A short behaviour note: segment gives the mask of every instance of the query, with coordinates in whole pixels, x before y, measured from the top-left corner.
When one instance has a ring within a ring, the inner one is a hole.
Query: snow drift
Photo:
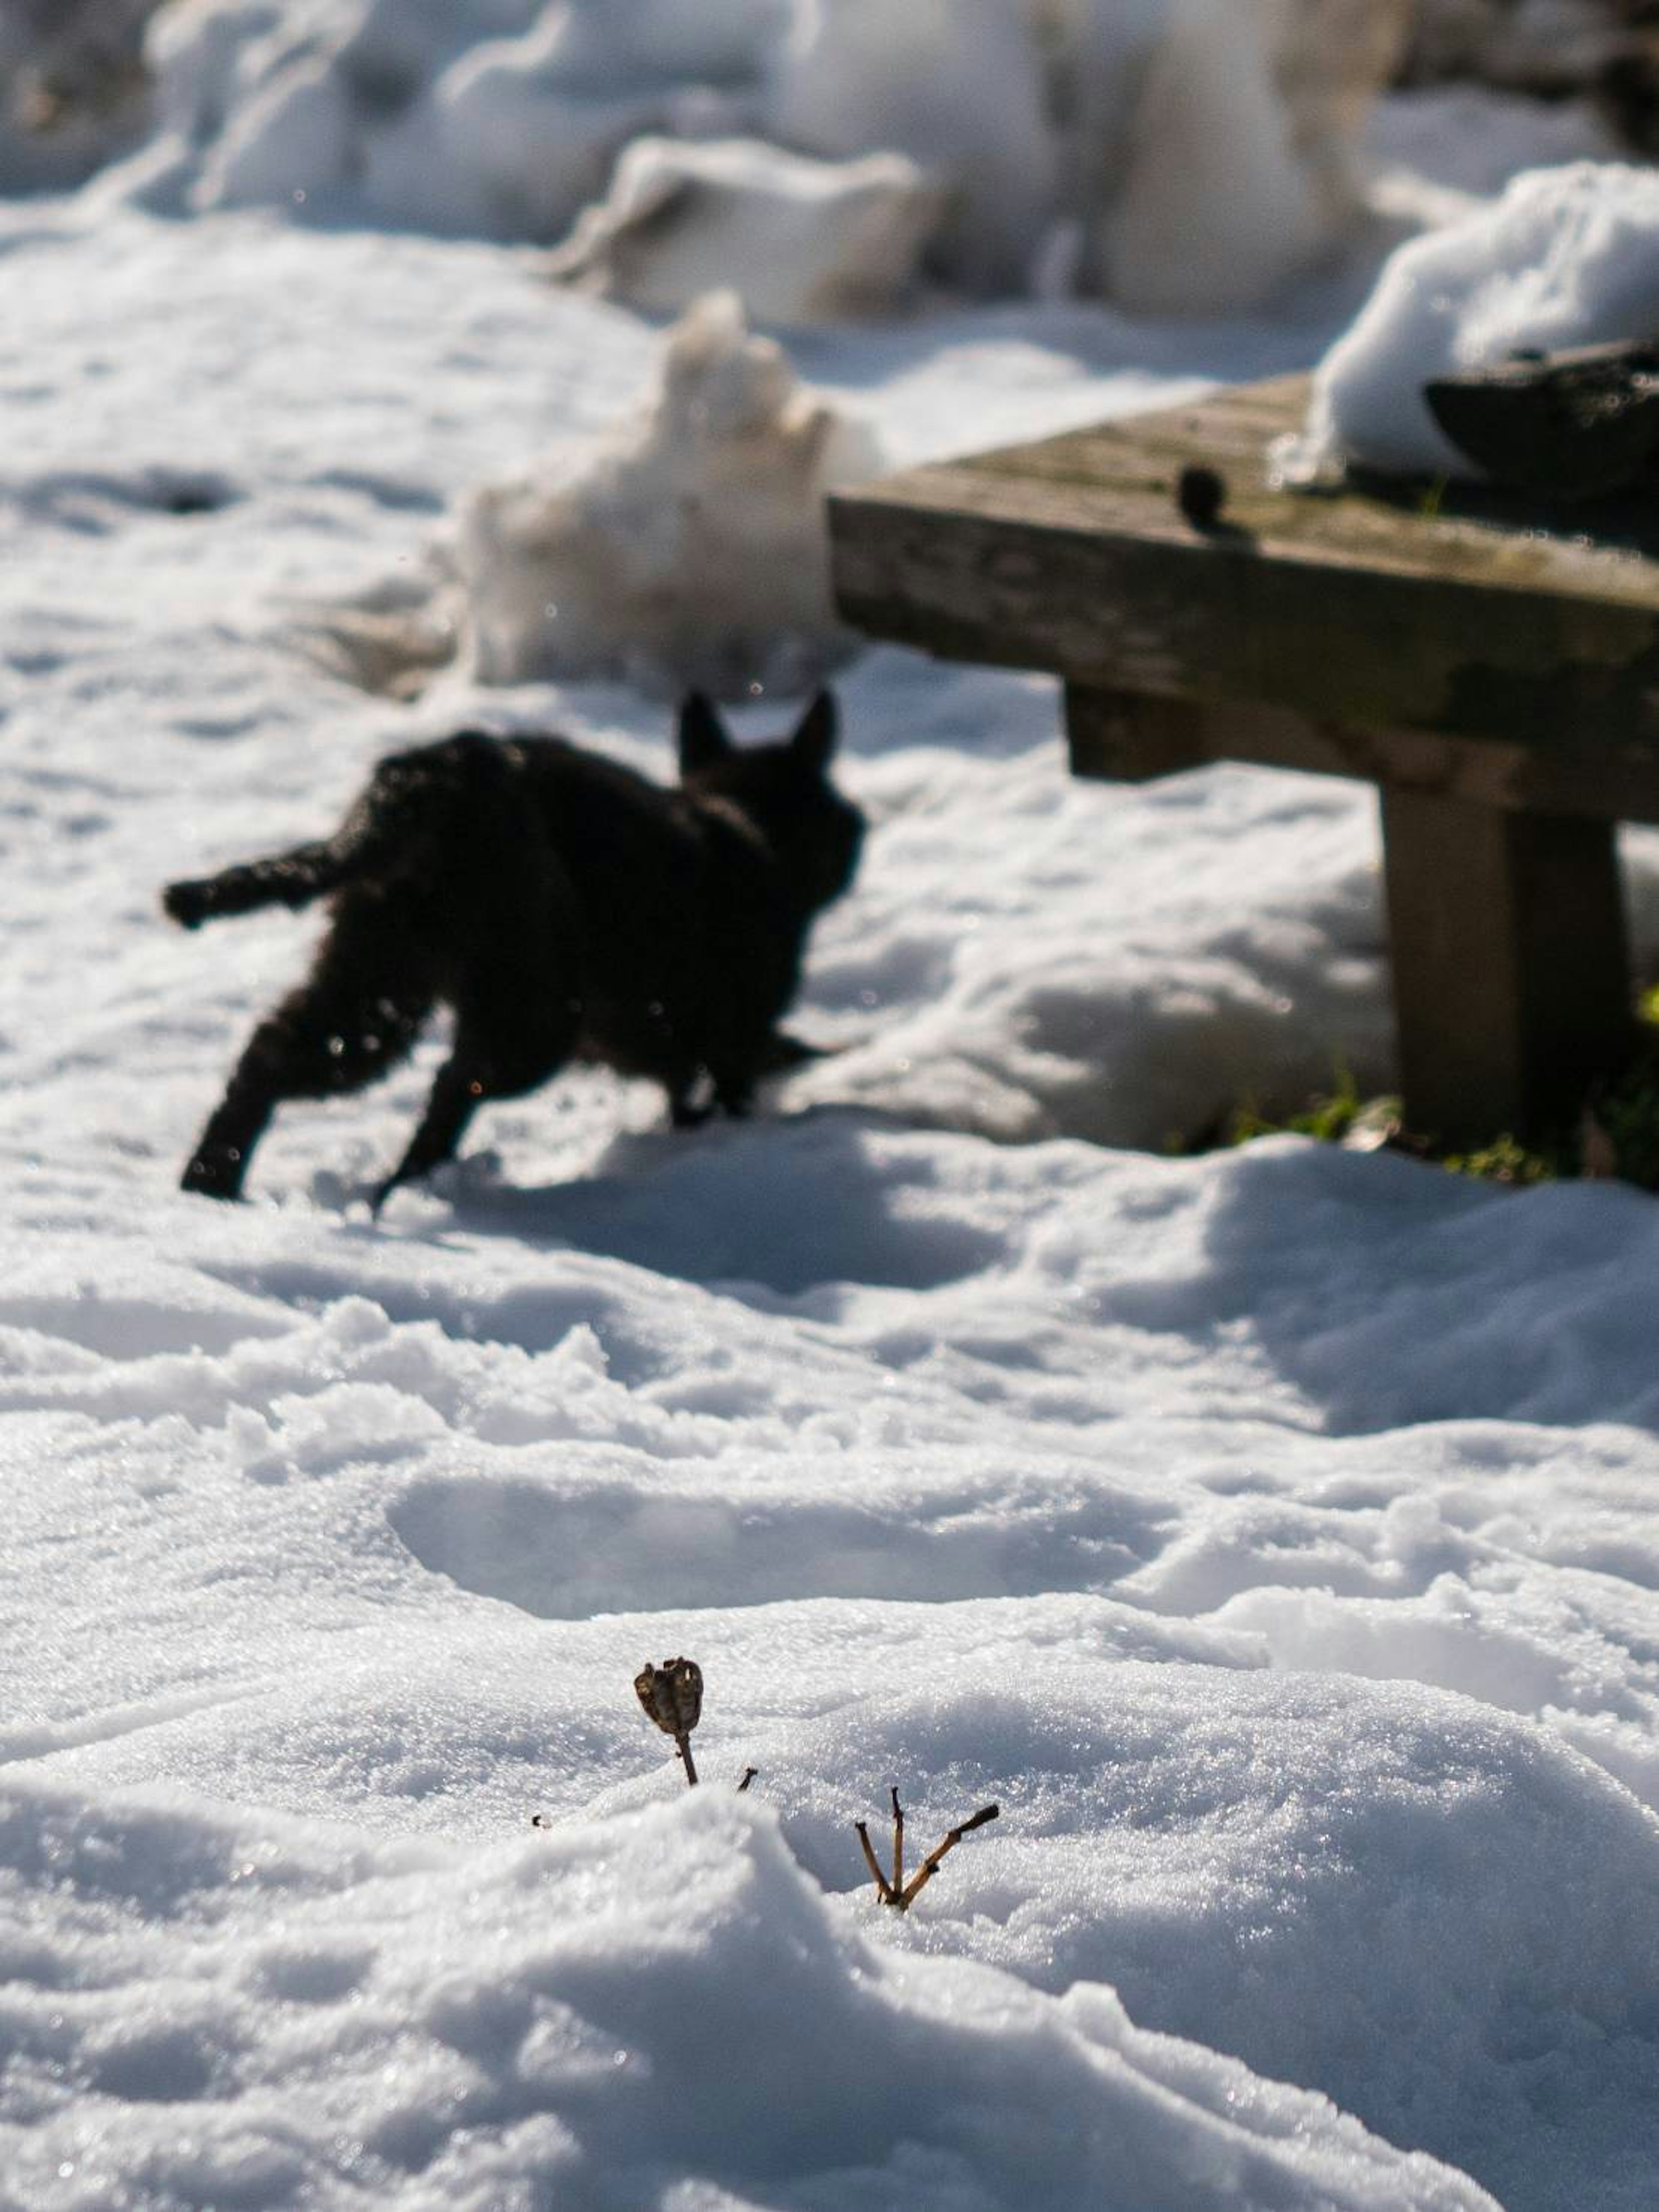
[[[588,210],[549,266],[554,276],[649,311],[678,313],[739,270],[744,307],[758,320],[783,325],[811,324],[890,313],[912,295],[922,248],[938,218],[939,194],[916,165],[900,155],[878,155],[842,164],[815,161],[747,140],[691,144],[647,137],[627,149],[605,201]]]
[[[331,2206],[356,2202],[476,2212],[506,2204],[818,2206],[847,2195],[1017,2212],[1210,2212],[1269,2202],[1283,2212],[1492,2212],[1486,2192],[1425,2156],[1396,2153],[1309,2093],[1256,2081],[1238,2063],[1136,2029],[1106,1990],[1047,1998],[982,1966],[887,1953],[802,1875],[769,1814],[711,1789],[686,1802],[477,1855],[353,1844],[293,1823],[251,1825],[138,1801],[106,1817],[71,1793],[21,1786],[0,1802],[0,1846],[9,1862],[10,2033],[20,2068],[38,2081],[33,2126],[0,2125],[10,2186],[38,2212],[129,2201]],[[85,1926],[73,1932],[50,1906],[73,1895]]]
[[[103,180],[101,193],[168,209],[268,205],[309,218],[399,222],[436,230],[553,243],[605,195],[617,157],[645,136],[689,141],[681,171],[699,179],[699,274],[678,284],[677,302],[710,282],[755,286],[752,305],[789,289],[793,260],[817,222],[807,258],[831,261],[845,243],[846,203],[799,191],[799,156],[840,162],[881,154],[917,163],[934,196],[927,265],[946,284],[982,293],[1077,287],[1152,308],[1211,313],[1258,301],[1352,234],[1361,210],[1356,152],[1360,123],[1399,53],[1407,0],[708,0],[678,8],[659,0],[478,0],[462,9],[411,0],[179,0],[157,18],[147,47],[160,119],[151,143]],[[711,137],[763,142],[747,155],[743,190],[698,167],[693,148]],[[641,159],[615,185],[623,210],[637,206]],[[761,200],[790,207],[789,224],[755,226]]]

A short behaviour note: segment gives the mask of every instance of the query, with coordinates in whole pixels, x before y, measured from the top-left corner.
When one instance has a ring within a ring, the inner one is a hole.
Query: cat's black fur
[[[405,1057],[435,1004],[453,1008],[454,1040],[412,1142],[376,1200],[450,1158],[478,1104],[532,1091],[574,1058],[660,1081],[680,1127],[702,1119],[701,1091],[732,1115],[747,1110],[758,1078],[805,1053],[775,1028],[795,992],[810,923],[852,880],[863,817],[827,779],[837,729],[833,700],[823,694],[786,741],[738,749],[708,702],[693,696],[680,710],[678,787],[670,790],[556,737],[499,738],[471,730],[382,761],[339,831],[330,840],[166,889],[165,911],[186,928],[214,917],[331,897],[331,919],[307,978],[257,1027],[185,1171],[184,1188],[228,1200],[239,1194],[252,1152],[279,1103],[362,1089]]]

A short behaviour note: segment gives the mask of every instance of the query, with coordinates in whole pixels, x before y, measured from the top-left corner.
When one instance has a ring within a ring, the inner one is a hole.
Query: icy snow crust
[[[1368,797],[1335,784],[1218,770],[1137,791],[1066,781],[1049,686],[872,653],[843,682],[848,781],[873,820],[864,878],[816,939],[799,1028],[845,1050],[783,1091],[777,1117],[672,1138],[652,1096],[586,1073],[482,1120],[471,1158],[371,1226],[361,1200],[403,1139],[441,1043],[378,1092],[282,1118],[242,1209],[184,1199],[173,1181],[243,1031],[301,964],[312,925],[276,915],[185,938],[160,920],[157,884],[325,828],[380,752],[466,720],[562,729],[663,775],[665,711],[622,687],[441,685],[414,710],[364,696],[298,651],[292,610],[409,565],[451,501],[570,433],[600,432],[655,386],[664,338],[609,305],[548,291],[499,249],[209,217],[188,225],[32,208],[0,217],[10,314],[0,352],[13,429],[0,483],[0,835],[1,1448],[6,1468],[0,1729],[0,2172],[27,2212],[186,2206],[921,2208],[1648,2212],[1659,2148],[1658,1212],[1621,1187],[1563,1187],[1520,1197],[1287,1139],[1188,1161],[1100,1147],[1196,1131],[1231,1101],[1387,1071],[1375,830]],[[1298,326],[1171,331],[1075,309],[965,315],[796,349],[801,373],[866,409],[896,459],[1069,423],[1305,358],[1330,332],[1315,307]],[[1002,1804],[901,1923],[869,1899],[850,1826],[900,1784],[921,1847],[979,1802]],[[694,1798],[633,1704],[635,1669],[685,1650],[709,1677]],[[1652,845],[1631,846],[1641,958],[1656,957]]]

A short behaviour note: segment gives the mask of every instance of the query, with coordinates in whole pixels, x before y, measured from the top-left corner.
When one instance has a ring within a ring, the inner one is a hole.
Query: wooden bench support
[[[1629,1049],[1633,1023],[1627,937],[1613,824],[1586,818],[1523,813],[1384,786],[1382,793],[1385,869],[1401,1090],[1408,1126],[1449,1142],[1488,1139],[1501,1130],[1534,1135],[1574,1116],[1595,1079],[1615,1070]]]
[[[1630,961],[1613,823],[1577,810],[1616,804],[1627,814],[1651,820],[1659,811],[1659,779],[1651,761],[1635,753],[1546,757],[1496,743],[1319,723],[1285,709],[1222,706],[1068,683],[1065,720],[1072,769],[1077,775],[1139,782],[1216,760],[1248,760],[1371,781],[1380,787],[1400,1077],[1406,1121],[1413,1132],[1455,1143],[1545,1133],[1573,1117],[1596,1078],[1617,1070],[1631,1047],[1632,1023]]]

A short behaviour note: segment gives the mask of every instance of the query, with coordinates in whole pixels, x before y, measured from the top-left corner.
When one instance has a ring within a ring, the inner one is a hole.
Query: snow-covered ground
[[[819,927],[798,1026],[842,1051],[784,1087],[773,1117],[672,1137],[653,1095],[588,1073],[483,1116],[461,1166],[368,1218],[441,1047],[374,1093],[281,1119],[240,1209],[180,1196],[174,1181],[249,1019],[301,965],[312,924],[266,915],[185,939],[160,919],[157,885],[326,829],[382,750],[472,720],[563,730],[665,774],[667,710],[623,687],[439,684],[413,707],[354,690],[307,647],[314,611],[419,569],[454,500],[645,396],[664,337],[622,309],[550,289],[514,249],[216,214],[180,222],[40,202],[0,215],[0,1197],[4,1707],[0,1712],[0,2203],[38,2212],[169,2207],[823,2209],[1650,2212],[1659,2169],[1659,1208],[1619,1185],[1507,1193],[1287,1139],[1194,1159],[1156,1156],[1233,1103],[1389,1072],[1375,826],[1368,796],[1338,784],[1224,769],[1130,790],[1067,782],[1048,685],[872,653],[843,677],[847,781],[873,821],[860,885]],[[985,307],[791,343],[796,366],[906,458],[1036,432],[1312,359],[1364,289],[1350,271],[1268,322],[1161,326],[1088,307]],[[920,1845],[985,1801],[1001,1804],[902,1922],[873,1902],[852,1832],[899,1784]],[[695,1796],[635,1705],[633,1673],[685,1650],[708,1680]],[[1456,186],[1458,94],[1389,112],[1397,149],[1437,145]],[[1659,865],[1631,844],[1641,959],[1659,965]]]

